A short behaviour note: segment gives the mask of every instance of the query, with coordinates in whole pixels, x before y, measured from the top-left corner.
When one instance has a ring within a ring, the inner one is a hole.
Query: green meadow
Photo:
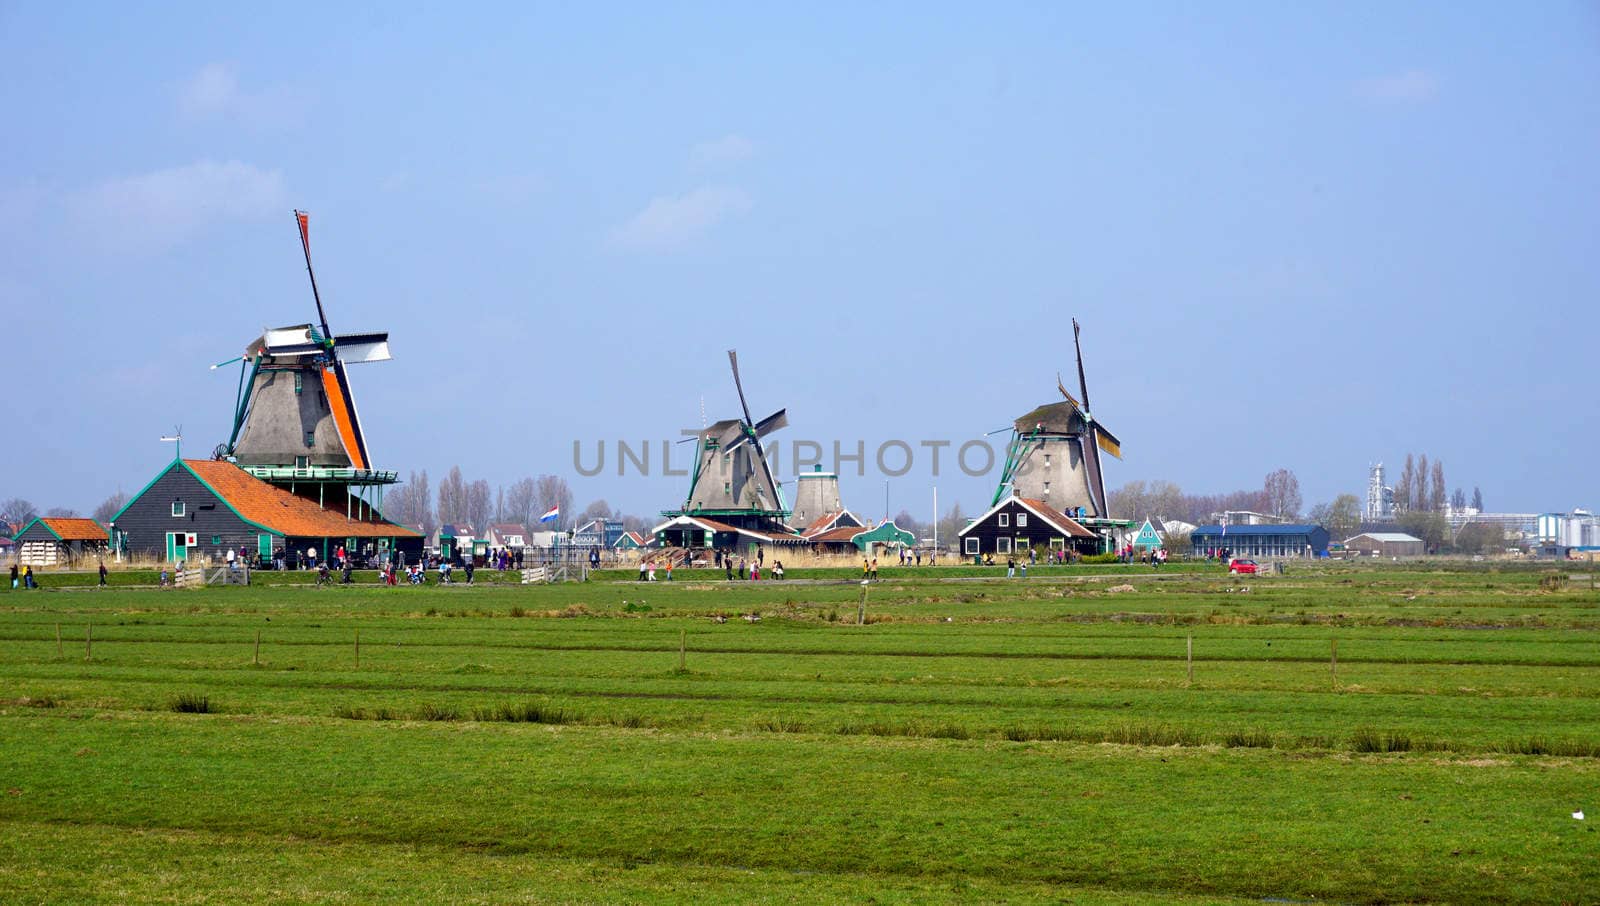
[[[854,569],[791,571],[789,581],[728,581],[713,571],[678,572],[673,582],[637,583],[635,571],[600,571],[587,582],[533,587],[481,570],[476,585],[382,588],[366,573],[353,586],[313,587],[307,574],[259,574],[252,588],[157,589],[154,574],[118,571],[104,590],[90,576],[45,574],[41,591],[0,593],[0,902],[1216,902],[1253,901],[1577,903],[1600,900],[1600,591],[1555,566],[1466,564],[1295,566],[1285,574],[1229,578],[1215,568],[1054,567],[1011,581],[980,567],[887,568],[864,590]]]

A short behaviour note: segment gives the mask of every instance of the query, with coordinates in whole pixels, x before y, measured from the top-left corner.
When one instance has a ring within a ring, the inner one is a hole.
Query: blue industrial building
[[[1277,525],[1199,526],[1190,534],[1193,555],[1205,556],[1208,550],[1228,549],[1235,557],[1326,557],[1330,538],[1328,531],[1321,526],[1305,524],[1281,524]]]

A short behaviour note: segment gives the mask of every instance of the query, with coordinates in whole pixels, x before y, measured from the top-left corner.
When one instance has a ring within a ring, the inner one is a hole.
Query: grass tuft
[[[460,711],[455,708],[446,706],[437,706],[430,703],[426,703],[417,710],[415,717],[419,721],[457,721],[461,719]]]
[[[579,718],[576,714],[556,706],[540,702],[524,702],[520,703],[503,703],[493,706],[477,708],[472,712],[474,721],[485,722],[533,723],[558,725],[578,722]]]
[[[1224,735],[1223,742],[1226,747],[1233,748],[1261,748],[1268,749],[1276,747],[1273,735],[1264,731],[1251,730],[1249,731],[1230,731]]]
[[[805,724],[795,719],[783,717],[775,717],[761,720],[757,722],[758,728],[766,732],[785,733],[806,733],[808,729]]]
[[[179,713],[195,713],[202,714],[213,713],[213,708],[208,696],[197,693],[186,692],[175,695],[169,702],[169,710]]]

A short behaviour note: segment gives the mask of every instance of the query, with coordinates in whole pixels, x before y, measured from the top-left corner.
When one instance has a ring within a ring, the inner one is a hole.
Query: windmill
[[[211,367],[215,368],[237,361],[242,365],[230,439],[215,450],[217,458],[231,458],[246,469],[270,479],[272,470],[344,469],[361,484],[375,476],[346,369],[346,365],[390,360],[387,332],[334,335],[329,326],[311,263],[307,213],[295,211],[318,318],[317,322],[265,330],[239,357]]]
[[[1094,418],[1090,410],[1078,321],[1072,320],[1081,402],[1066,389],[1058,373],[1058,390],[1065,401],[1040,406],[1014,421],[1005,464],[992,504],[1004,499],[1009,488],[1018,496],[1043,500],[1059,511],[1082,507],[1092,518],[1109,518],[1100,459],[1101,450],[1120,459],[1120,441]]]
[[[742,527],[756,527],[788,515],[780,487],[767,462],[762,439],[788,425],[786,411],[781,409],[758,422],[753,420],[742,386],[736,350],[728,350],[735,385],[741,404],[742,417],[720,420],[704,428],[698,436],[696,463],[689,491],[682,509],[671,514],[703,513]]]

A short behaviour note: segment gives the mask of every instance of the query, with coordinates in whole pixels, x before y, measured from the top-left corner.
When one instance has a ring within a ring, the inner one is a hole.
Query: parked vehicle
[[[1243,558],[1236,558],[1229,561],[1229,572],[1232,575],[1251,574],[1257,574],[1259,568],[1255,560]]]

